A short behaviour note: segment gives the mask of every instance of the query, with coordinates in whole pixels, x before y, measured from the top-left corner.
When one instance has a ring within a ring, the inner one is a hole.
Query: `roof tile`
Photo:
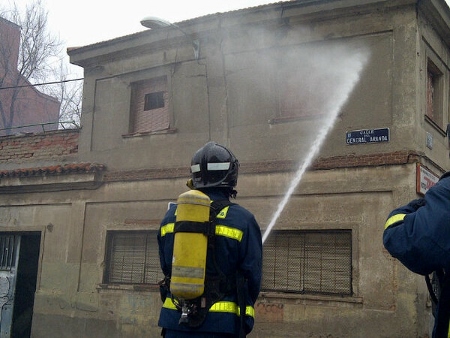
[[[37,176],[56,175],[60,175],[76,173],[84,173],[99,172],[105,170],[106,166],[102,164],[94,163],[70,163],[72,164],[58,165],[49,166],[30,168],[23,168],[8,170],[0,170],[0,178],[13,177],[24,177]]]

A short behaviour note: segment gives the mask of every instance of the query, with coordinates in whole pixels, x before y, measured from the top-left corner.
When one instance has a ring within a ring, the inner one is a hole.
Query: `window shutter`
[[[274,231],[268,238],[264,246],[263,274],[262,289],[268,291],[329,294],[352,295],[352,271],[351,230],[325,230],[323,231]]]

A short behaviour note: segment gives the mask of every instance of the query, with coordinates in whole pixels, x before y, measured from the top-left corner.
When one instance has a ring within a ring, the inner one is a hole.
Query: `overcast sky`
[[[128,0],[122,1],[100,0],[78,0],[74,1],[62,0],[41,0],[44,7],[48,10],[49,18],[49,27],[53,33],[57,34],[67,47],[77,47],[95,43],[138,32],[146,29],[140,25],[140,20],[147,16],[155,16],[171,22],[177,22],[209,14],[228,11],[277,2],[276,0],[189,0]],[[22,6],[37,0],[1,0],[3,5],[16,3]],[[445,0],[448,4],[450,0]]]
[[[49,25],[52,31],[57,32],[68,47],[82,46],[138,32],[146,29],[140,25],[140,20],[147,16],[155,16],[171,22],[177,22],[213,13],[222,12],[276,2],[272,0],[228,0],[224,1],[216,0],[130,0],[121,1],[101,0],[78,0],[74,1],[60,0],[41,0],[49,15]],[[32,0],[16,0],[16,3],[23,3],[32,2]]]
[[[49,13],[49,25],[54,31],[59,33],[61,38],[68,47],[82,46],[126,35],[146,29],[140,25],[140,20],[147,16],[155,16],[171,22],[177,22],[209,14],[228,11],[277,2],[277,0],[159,0],[128,0],[122,1],[100,0],[78,0],[74,1],[62,0],[41,0]],[[18,3],[26,3],[33,0],[14,0]],[[446,0],[448,4],[450,0]]]

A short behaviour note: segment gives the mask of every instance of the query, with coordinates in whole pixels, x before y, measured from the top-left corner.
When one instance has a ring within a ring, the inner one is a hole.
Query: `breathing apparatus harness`
[[[245,314],[245,296],[242,291],[246,280],[238,270],[227,275],[221,270],[216,258],[216,231],[217,215],[226,207],[232,205],[228,198],[235,198],[237,193],[234,189],[237,183],[239,163],[237,159],[230,150],[223,146],[211,141],[207,143],[194,154],[191,161],[191,177],[186,184],[191,190],[180,195],[177,201],[176,218],[173,230],[174,238],[171,273],[165,279],[167,294],[170,292],[173,305],[181,312],[179,323],[194,329],[201,326],[212,306],[228,295],[236,294],[240,313],[240,337],[244,337],[243,333],[243,318]],[[207,189],[220,189],[229,195],[215,201],[211,201],[207,193]]]
[[[194,299],[182,299],[175,296],[170,291],[170,277],[166,276],[164,280],[160,283],[160,288],[166,289],[165,294],[169,291],[171,295],[171,299],[177,310],[181,312],[179,323],[194,328],[201,326],[205,319],[211,306],[222,299],[227,295],[240,290],[237,285],[238,281],[238,273],[226,276],[218,265],[216,257],[216,239],[215,230],[217,221],[216,217],[225,207],[235,204],[227,200],[220,200],[218,201],[212,201],[210,205],[210,214],[208,222],[201,223],[186,221],[175,222],[174,235],[179,232],[202,233],[207,236],[207,255],[212,255],[215,273],[211,274],[206,273],[204,284],[204,291],[202,295]]]

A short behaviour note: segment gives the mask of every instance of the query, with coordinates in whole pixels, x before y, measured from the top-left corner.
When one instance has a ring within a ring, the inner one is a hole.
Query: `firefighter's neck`
[[[207,195],[213,200],[222,200],[231,198],[235,198],[237,193],[237,192],[233,189],[229,187],[220,188],[215,187],[211,188],[206,188],[198,189]]]

